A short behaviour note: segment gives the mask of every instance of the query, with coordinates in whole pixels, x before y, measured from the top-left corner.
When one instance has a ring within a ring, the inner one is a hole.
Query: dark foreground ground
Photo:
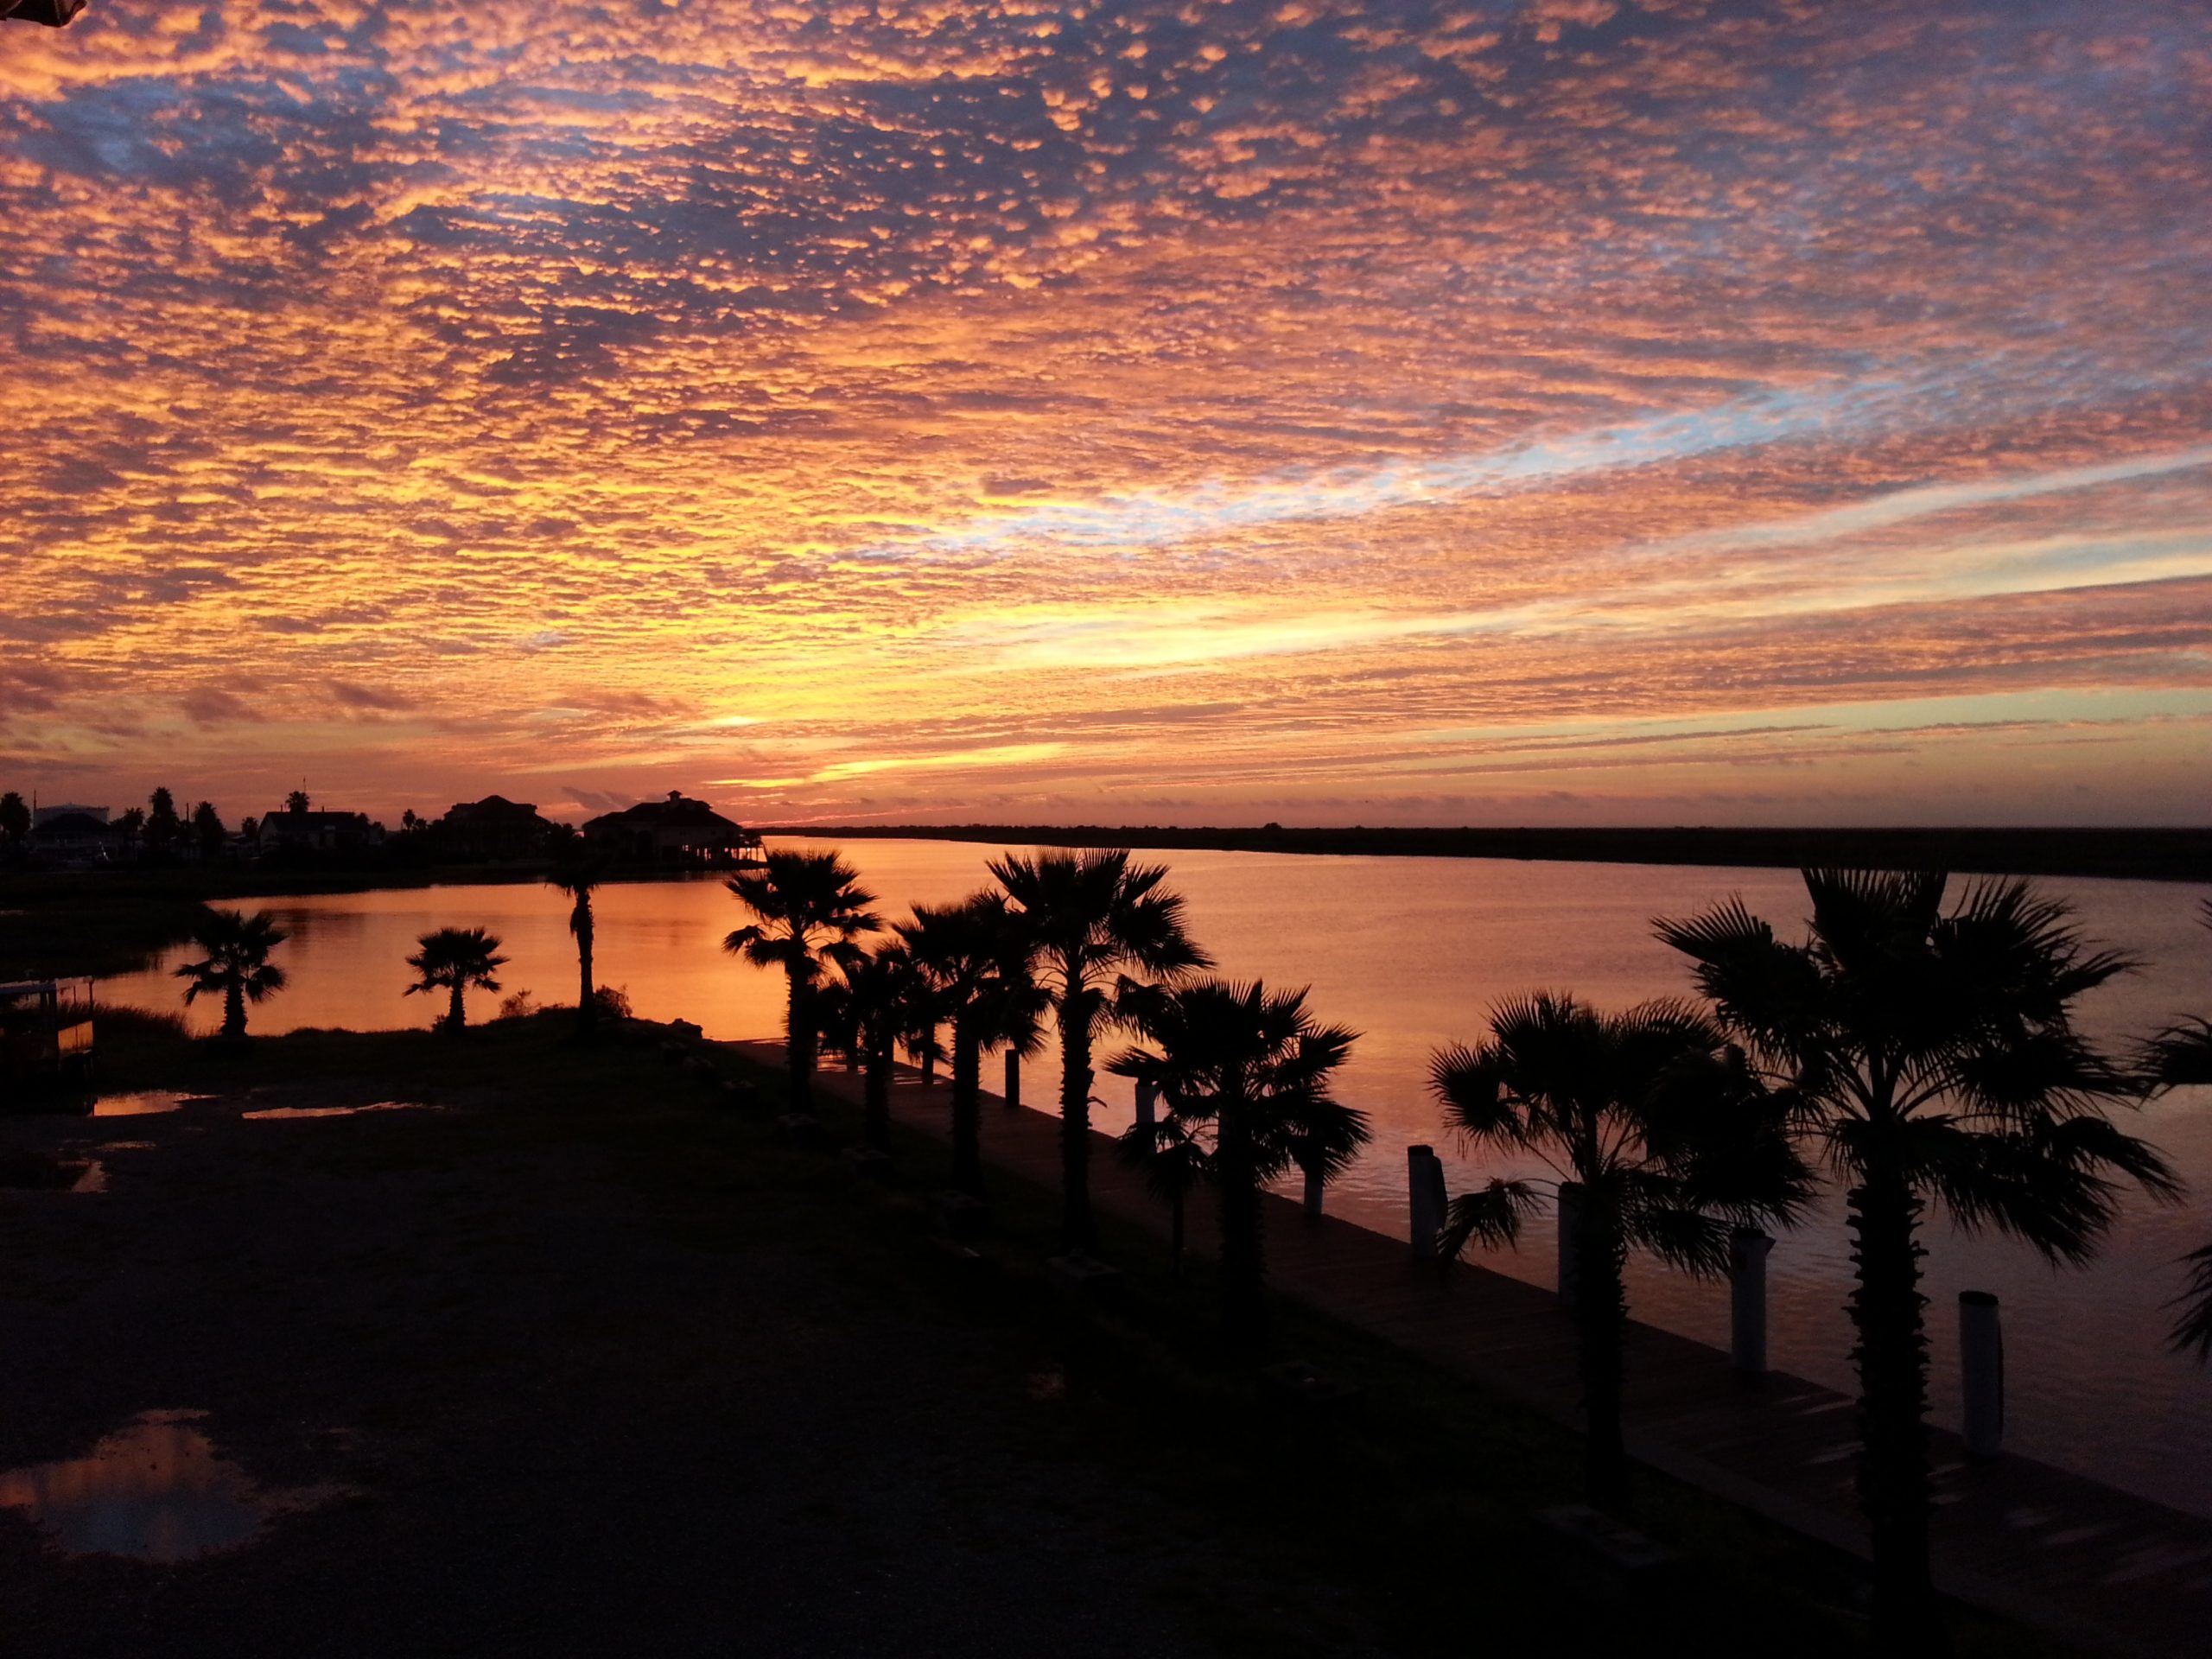
[[[1043,1194],[1002,1186],[987,1254],[963,1265],[931,1240],[917,1196],[941,1179],[938,1147],[906,1144],[888,1182],[863,1179],[835,1154],[779,1147],[766,1108],[733,1108],[713,1079],[668,1064],[652,1030],[577,1048],[552,1015],[467,1036],[295,1034],[235,1063],[197,1053],[142,1064],[217,1097],[162,1117],[0,1120],[0,1152],[75,1150],[104,1160],[106,1192],[0,1191],[0,1469],[75,1457],[140,1411],[196,1408],[221,1450],[272,1487],[338,1483],[349,1495],[273,1522],[257,1543],[171,1567],[56,1553],[18,1510],[0,1509],[0,1651],[33,1655],[1121,1655],[1660,1651],[1863,1652],[1848,1566],[1656,1478],[1638,1487],[1638,1514],[1679,1559],[1632,1599],[1533,1524],[1536,1510],[1576,1495],[1573,1437],[1286,1308],[1277,1348],[1307,1354],[1367,1391],[1342,1424],[1287,1414],[1209,1340],[1207,1285],[1169,1281],[1143,1240],[1107,1239],[1137,1271],[1125,1312],[1096,1314],[1056,1298],[1040,1269],[1051,1213]],[[446,1109],[298,1121],[243,1122],[242,1109],[397,1098]],[[1965,1651],[2050,1652],[2000,1628],[1967,1624]]]

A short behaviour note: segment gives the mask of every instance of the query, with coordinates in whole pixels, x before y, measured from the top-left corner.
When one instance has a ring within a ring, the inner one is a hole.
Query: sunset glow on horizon
[[[2200,3],[1735,4],[1719,0],[790,4],[97,1],[67,29],[0,27],[0,788],[125,806],[157,785],[259,813],[292,788],[388,819],[497,791],[572,819],[679,787],[749,823],[2202,823],[2212,812],[2212,18]]]

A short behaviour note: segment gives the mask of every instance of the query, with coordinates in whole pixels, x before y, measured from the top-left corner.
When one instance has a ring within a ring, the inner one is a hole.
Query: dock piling
[[[2001,1453],[2005,1417],[2004,1350],[1999,1299],[1993,1293],[1970,1290],[1959,1293],[1962,1433],[1969,1457],[1992,1459]]]
[[[1729,1277],[1731,1290],[1731,1357],[1734,1370],[1747,1376],[1763,1376],[1768,1371],[1766,1262],[1775,1240],[1757,1228],[1738,1227],[1732,1234]]]
[[[1560,1306],[1571,1309],[1575,1304],[1577,1286],[1576,1255],[1582,1188],[1579,1183],[1562,1181],[1558,1187],[1556,1217],[1557,1238],[1556,1286]]]
[[[1446,1205],[1445,1181],[1441,1162],[1429,1145],[1417,1144],[1408,1147],[1410,1248],[1416,1257],[1429,1258],[1435,1254],[1438,1236],[1442,1230]]]

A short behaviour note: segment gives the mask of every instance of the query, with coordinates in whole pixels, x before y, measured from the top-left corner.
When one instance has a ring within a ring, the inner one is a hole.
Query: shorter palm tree
[[[466,1027],[465,990],[472,987],[494,992],[501,988],[495,972],[509,959],[497,953],[501,941],[481,926],[465,929],[446,927],[419,937],[419,951],[406,960],[417,972],[417,982],[406,987],[406,994],[428,994],[441,990],[450,993],[449,1009],[443,1024],[448,1031],[457,1033]]]
[[[1171,1112],[1147,1122],[1136,1122],[1117,1139],[1117,1152],[1123,1162],[1142,1174],[1149,1194],[1169,1208],[1171,1274],[1179,1277],[1185,1248],[1185,1220],[1188,1196],[1207,1178],[1207,1147],[1190,1120]]]
[[[1703,1277],[1726,1271],[1732,1225],[1791,1220],[1808,1190],[1809,1175],[1791,1146],[1782,1099],[1758,1086],[1715,1024],[1679,1002],[1649,1002],[1620,1014],[1603,1014],[1567,996],[1539,994],[1503,1004],[1492,1014],[1489,1041],[1441,1050],[1430,1075],[1446,1122],[1473,1151],[1532,1158],[1552,1169],[1560,1190],[1578,1188],[1569,1250],[1574,1265],[1578,1363],[1586,1425],[1586,1483],[1595,1501],[1617,1497],[1625,1469],[1620,1412],[1627,1309],[1623,1274],[1628,1251],[1638,1249]],[[1485,1187],[1452,1201],[1439,1254],[1455,1258],[1470,1242],[1510,1246],[1538,1199],[1534,1182],[1494,1178]]]
[[[265,910],[248,916],[235,909],[209,909],[194,928],[192,938],[206,953],[204,960],[181,964],[173,971],[188,982],[183,999],[188,1006],[200,995],[221,995],[225,1001],[221,1036],[229,1042],[241,1042],[246,1035],[246,1002],[258,1003],[286,986],[285,970],[267,961],[271,950],[288,938]]]
[[[982,1189],[980,1054],[987,1047],[1007,1046],[1026,1057],[1038,1047],[1038,1025],[1048,998],[1029,973],[1032,940],[1026,924],[1001,892],[986,889],[950,906],[914,906],[914,921],[898,929],[938,1012],[951,1026],[951,1123],[955,1185],[973,1193]]]
[[[810,1108],[818,1023],[810,1002],[825,965],[858,955],[857,938],[878,931],[880,921],[869,908],[876,896],[859,886],[859,873],[834,850],[816,852],[778,849],[768,852],[761,864],[739,871],[726,884],[730,893],[758,919],[726,935],[724,949],[760,967],[780,967],[787,978],[786,1046],[792,1105],[802,1111]]]
[[[1088,1179],[1094,1040],[1098,1027],[1113,1020],[1116,986],[1134,972],[1173,981],[1211,963],[1185,931],[1182,897],[1164,887],[1166,867],[1133,863],[1128,849],[1049,850],[1033,858],[1008,855],[988,865],[1024,916],[1033,944],[1033,972],[1049,992],[1061,1045],[1060,1103],[1063,1175],[1063,1246],[1088,1250],[1095,1243]]]
[[[1298,1147],[1316,1143],[1357,1147],[1369,1138],[1364,1115],[1338,1102],[1330,1092],[1332,1075],[1344,1063],[1357,1033],[1342,1026],[1321,1026],[1305,1005],[1306,990],[1270,994],[1261,982],[1238,984],[1209,977],[1165,987],[1122,986],[1117,1010],[1153,1046],[1130,1048],[1111,1060],[1108,1070],[1157,1088],[1161,1105],[1200,1152],[1176,1149],[1173,1157],[1192,1161],[1217,1191],[1223,1328],[1232,1343],[1255,1344],[1265,1332],[1263,1188],[1292,1167]]]
[[[925,977],[904,944],[887,944],[840,963],[841,981],[823,988],[817,1001],[825,1041],[833,1050],[854,1058],[863,1069],[863,1135],[868,1146],[887,1152],[890,1141],[890,1093],[896,1046],[912,1027],[915,1004],[931,995]]]
[[[580,988],[577,1026],[580,1033],[588,1036],[594,1027],[598,1000],[594,980],[594,949],[595,925],[592,895],[605,878],[603,863],[596,855],[579,846],[565,849],[549,874],[547,881],[568,895],[572,903],[567,925],[577,944]]]

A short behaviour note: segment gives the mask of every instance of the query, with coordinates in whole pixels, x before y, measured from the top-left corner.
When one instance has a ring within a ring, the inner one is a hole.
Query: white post
[[[1304,1174],[1303,1206],[1305,1214],[1310,1217],[1319,1217],[1323,1214],[1324,1193],[1324,1180],[1321,1173],[1318,1169],[1306,1171]]]
[[[1561,1182],[1558,1187],[1556,1216],[1557,1242],[1556,1283],[1559,1300],[1563,1308],[1575,1306],[1577,1284],[1576,1249],[1582,1188],[1579,1183]]]
[[[2005,1368],[1999,1299],[1994,1294],[1971,1290],[1959,1293],[1959,1306],[1963,1433],[1968,1455],[1979,1459],[1996,1458],[2001,1451],[2005,1421]]]
[[[1139,1080],[1135,1085],[1135,1122],[1140,1125],[1152,1125],[1155,1120],[1155,1109],[1160,1090],[1157,1084],[1147,1080]]]
[[[1730,1265],[1732,1363],[1737,1371],[1755,1376],[1767,1373],[1767,1323],[1766,1262],[1775,1240],[1758,1229],[1740,1226],[1732,1233]]]
[[[1010,1046],[1005,1053],[1003,1097],[1006,1106],[1010,1109],[1019,1108],[1020,1102],[1020,1060],[1018,1052]]]

